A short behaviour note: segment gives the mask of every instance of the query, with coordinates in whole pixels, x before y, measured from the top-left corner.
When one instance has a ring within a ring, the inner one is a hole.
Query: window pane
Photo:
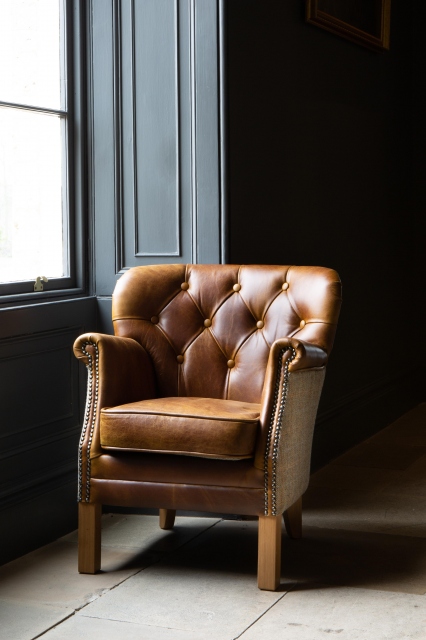
[[[0,101],[18,103],[55,109],[65,108],[65,97],[63,94],[61,106],[61,49],[60,0],[0,0]]]
[[[0,282],[27,280],[34,280],[37,276],[60,277],[68,274],[64,268],[66,248],[63,225],[63,206],[67,195],[63,192],[62,177],[65,173],[62,129],[66,124],[60,116],[0,107]]]

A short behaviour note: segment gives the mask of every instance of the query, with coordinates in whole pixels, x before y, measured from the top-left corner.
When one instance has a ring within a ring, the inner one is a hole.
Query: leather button
[[[258,329],[262,329],[264,326],[264,322],[260,320],[256,323],[256,325]]]
[[[205,319],[204,322],[204,326],[206,327],[210,327],[212,325],[212,321],[209,319]]]
[[[186,282],[185,282],[181,284],[181,289],[185,291],[189,289],[189,284]]]
[[[306,321],[305,320],[301,320],[300,323],[300,328],[304,328],[306,324]]]
[[[282,286],[282,290],[284,291],[288,289],[289,288],[289,284],[288,282],[284,282]]]
[[[177,357],[177,361],[179,364],[183,363],[184,359],[184,356],[182,355],[178,355]]]
[[[238,283],[237,283],[233,285],[233,289],[236,293],[237,292],[241,290],[241,285]]]
[[[229,361],[228,359],[227,365],[229,368],[233,368],[235,365],[235,361],[231,359]]]
[[[153,316],[152,318],[151,316],[151,320],[152,324],[157,324],[159,322],[159,318],[157,316]]]

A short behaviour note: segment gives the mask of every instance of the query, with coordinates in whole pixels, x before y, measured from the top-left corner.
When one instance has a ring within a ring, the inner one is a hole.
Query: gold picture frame
[[[390,14],[391,0],[306,0],[306,22],[315,25],[358,44],[377,51],[385,51],[390,49]]]

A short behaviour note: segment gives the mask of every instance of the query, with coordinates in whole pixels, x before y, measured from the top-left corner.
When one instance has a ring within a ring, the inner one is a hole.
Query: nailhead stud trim
[[[276,516],[277,468],[278,449],[283,417],[288,394],[289,366],[296,356],[296,351],[291,347],[285,347],[278,354],[279,361],[275,383],[273,405],[265,450],[264,467],[264,515],[268,515],[269,505],[269,476],[268,465],[270,457],[272,458],[271,499],[271,514]],[[284,355],[289,349],[291,352],[290,356],[285,363],[283,372],[283,365]]]
[[[89,502],[90,498],[90,482],[91,468],[90,453],[92,442],[98,404],[99,386],[99,353],[97,344],[91,342],[87,342],[82,345],[82,353],[89,358],[86,366],[88,373],[86,403],[84,420],[79,445],[78,470],[78,494],[77,498],[79,502],[82,501]],[[86,455],[87,455],[86,474],[86,489],[84,499],[83,498],[83,447],[87,432],[89,433]],[[93,347],[95,352],[95,357],[85,349],[89,345]],[[90,421],[90,415],[92,415],[92,419]]]

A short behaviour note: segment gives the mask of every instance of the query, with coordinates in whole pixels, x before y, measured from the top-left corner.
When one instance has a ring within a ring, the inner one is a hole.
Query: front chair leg
[[[285,524],[286,531],[290,538],[295,539],[300,539],[302,536],[302,497],[301,497],[286,510],[283,515]]]
[[[280,581],[281,559],[281,542],[282,518],[280,514],[279,516],[259,516],[258,547],[258,589],[275,591],[279,585]]]
[[[96,504],[80,502],[79,507],[78,544],[78,569],[79,573],[94,574],[100,570],[101,558],[101,514],[102,510],[100,504]]]
[[[176,510],[167,509],[159,508],[159,524],[161,529],[165,530],[169,530],[173,528],[176,514]]]

